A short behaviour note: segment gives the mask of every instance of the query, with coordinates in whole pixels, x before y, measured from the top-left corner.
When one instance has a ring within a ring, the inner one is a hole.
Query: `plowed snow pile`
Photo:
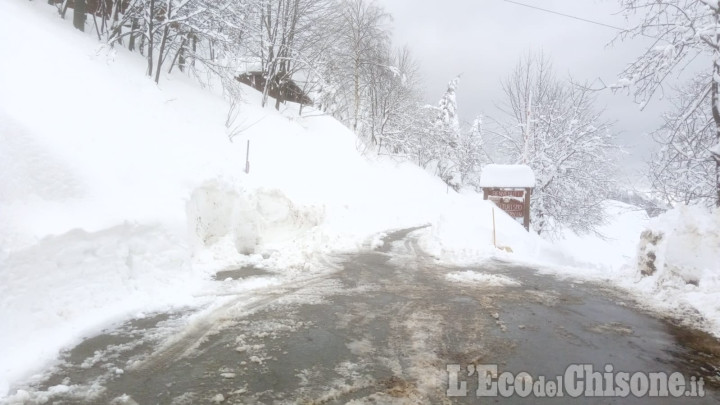
[[[638,289],[652,295],[668,309],[692,312],[687,315],[690,319],[698,314],[704,317],[703,328],[717,334],[720,329],[720,207],[710,211],[700,207],[679,206],[651,220],[642,234],[637,253],[637,271],[635,275]]]

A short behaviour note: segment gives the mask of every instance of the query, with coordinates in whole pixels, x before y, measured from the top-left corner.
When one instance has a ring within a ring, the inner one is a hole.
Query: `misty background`
[[[495,107],[505,101],[500,82],[513,70],[521,57],[541,51],[551,59],[556,75],[561,79],[570,77],[579,82],[588,82],[599,88],[614,83],[624,67],[644,52],[651,40],[640,39],[614,40],[621,31],[601,24],[622,28],[631,25],[620,12],[617,0],[521,0],[517,2],[593,21],[597,24],[547,12],[503,0],[446,0],[442,2],[430,2],[411,0],[378,0],[392,16],[394,42],[400,46],[407,44],[418,61],[425,86],[425,100],[434,105],[445,91],[448,81],[462,74],[457,94],[460,121],[470,122],[479,115],[501,118],[501,112]],[[638,187],[646,187],[645,168],[651,152],[656,146],[648,134],[660,126],[662,113],[671,108],[666,97],[656,97],[642,110],[626,92],[598,91],[597,107],[606,109],[605,119],[613,121],[618,143],[628,152],[620,160],[620,177]],[[672,89],[666,89],[666,95],[670,95]]]

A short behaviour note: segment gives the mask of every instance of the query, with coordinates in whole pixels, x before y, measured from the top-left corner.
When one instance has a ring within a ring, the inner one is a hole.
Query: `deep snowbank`
[[[193,299],[192,295],[201,285],[188,264],[188,252],[176,236],[159,227],[124,224],[95,232],[88,232],[78,229],[55,236],[48,236],[32,246],[12,252],[3,262],[0,274],[0,319],[3,325],[0,339],[2,362],[0,368],[0,377],[11,381],[22,377],[26,371],[42,366],[44,362],[55,357],[58,349],[68,342],[131,314],[136,316],[146,309],[185,304]]]
[[[691,308],[705,318],[705,329],[720,335],[720,207],[710,211],[702,207],[679,206],[651,220],[642,235],[638,248],[636,277],[641,277],[637,287],[646,293],[654,295],[669,308]]]

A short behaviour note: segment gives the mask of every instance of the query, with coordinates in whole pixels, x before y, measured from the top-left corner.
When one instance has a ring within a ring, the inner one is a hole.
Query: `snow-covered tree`
[[[616,87],[626,87],[633,93],[640,104],[646,104],[655,93],[662,90],[671,73],[682,71],[692,60],[709,58],[706,80],[701,90],[695,93],[695,99],[685,101],[691,105],[707,103],[712,119],[712,129],[714,136],[713,146],[708,149],[708,153],[715,163],[714,173],[707,173],[714,184],[716,205],[720,207],[720,15],[720,3],[716,0],[620,0],[621,5],[631,20],[639,16],[640,22],[634,27],[621,34],[622,38],[635,37],[649,37],[654,39],[651,46],[636,60],[623,71]],[[676,120],[676,124],[684,125],[683,120]]]
[[[709,150],[715,144],[715,128],[709,101],[710,94],[706,90],[710,79],[706,73],[692,80],[688,86],[678,90],[674,111],[664,116],[665,124],[653,134],[655,139],[661,146],[660,151],[655,154],[649,164],[652,189],[665,201],[670,204],[680,202],[686,204],[697,204],[712,207],[716,202],[714,178],[716,167]]]
[[[170,62],[169,71],[178,64],[183,71],[188,63],[193,67],[198,61],[206,70],[221,74],[234,70],[222,61],[232,59],[238,50],[238,44],[242,43],[243,31],[241,25],[246,18],[247,3],[233,0],[130,0],[123,8],[121,0],[116,0],[112,7],[112,24],[108,25],[105,34],[107,43],[112,46],[124,43],[127,38],[128,50],[139,50],[147,59],[147,74],[159,82],[161,70],[166,63]]]
[[[457,111],[457,105],[456,94],[461,76],[458,76],[449,82],[446,91],[440,100],[436,109],[436,117],[433,123],[433,127],[435,142],[436,174],[449,186],[456,190],[463,184],[456,159],[460,126]]]
[[[528,164],[536,175],[536,183],[531,202],[531,213],[534,229],[539,233],[552,235],[564,227],[579,233],[592,232],[603,222],[602,204],[612,184],[615,145],[609,122],[602,120],[600,111],[594,108],[595,98],[590,89],[559,80],[553,75],[550,61],[543,56],[529,56],[521,61],[503,84],[506,100],[503,111],[507,114],[496,134],[505,148],[511,162]]]
[[[393,154],[399,154],[403,150],[408,150],[405,144],[410,138],[408,132],[413,125],[412,121],[416,116],[416,110],[421,98],[420,84],[418,78],[418,66],[407,48],[402,48],[387,56],[387,64],[375,65],[374,72],[370,77],[369,94],[369,112],[366,125],[371,143],[377,145],[378,154],[384,151]]]
[[[483,139],[482,118],[478,117],[473,122],[469,130],[461,132],[458,137],[457,144],[453,158],[457,168],[457,172],[463,185],[470,186],[478,190],[479,172],[482,165],[487,161],[483,148]]]
[[[436,125],[452,135],[457,136],[459,129],[459,120],[457,112],[457,105],[456,94],[461,76],[458,76],[449,82],[446,91],[438,104],[438,115],[436,119]]]
[[[420,166],[438,176],[450,187],[457,190],[464,185],[474,186],[478,170],[484,159],[482,132],[482,122],[480,118],[476,119],[469,130],[462,130],[457,112],[456,94],[459,82],[459,76],[450,81],[446,90],[437,105],[420,105],[418,96],[419,92],[414,86],[407,87],[401,98],[403,107],[395,112],[391,117],[392,129],[384,135],[388,152],[409,158]]]
[[[248,34],[249,52],[260,60],[261,69],[266,78],[263,94],[262,105],[267,103],[269,89],[273,87],[280,89],[298,73],[303,71],[307,74],[312,71],[319,56],[316,52],[317,45],[326,43],[317,39],[326,35],[327,21],[336,18],[333,9],[334,4],[329,0],[253,0],[259,3],[247,24],[243,25]],[[278,96],[275,103],[276,109],[283,100]],[[332,14],[332,18],[327,17]]]
[[[322,108],[350,127],[369,144],[377,144],[377,139],[373,131],[373,113],[377,111],[377,100],[373,100],[383,92],[383,87],[395,81],[393,67],[393,54],[387,25],[391,16],[382,8],[369,0],[340,0],[337,5],[337,16],[323,35],[332,39],[317,69],[319,85],[318,98]]]

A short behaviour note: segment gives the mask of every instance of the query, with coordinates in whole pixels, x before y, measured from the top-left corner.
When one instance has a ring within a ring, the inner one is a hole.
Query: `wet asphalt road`
[[[250,296],[233,298],[201,315],[188,317],[188,313],[160,314],[128,322],[117,329],[89,339],[64,355],[64,363],[45,379],[25,388],[58,403],[129,404],[270,404],[293,403],[313,404],[532,403],[681,403],[700,404],[720,402],[717,385],[720,375],[720,342],[702,333],[683,329],[639,311],[615,293],[600,287],[536,274],[534,270],[494,260],[476,269],[444,268],[419,250],[411,233],[401,231],[388,236],[383,248],[340,258],[342,266],[337,272]],[[550,378],[564,374],[570,364],[590,364],[598,371],[610,363],[616,371],[661,371],[703,377],[705,396],[673,398],[594,398],[476,397],[477,373],[468,376],[468,365],[495,364],[500,374],[506,371]],[[469,270],[510,277],[520,285],[492,286],[452,282],[444,276],[448,273]],[[467,383],[467,396],[449,396],[448,365],[459,365],[458,381]]]

